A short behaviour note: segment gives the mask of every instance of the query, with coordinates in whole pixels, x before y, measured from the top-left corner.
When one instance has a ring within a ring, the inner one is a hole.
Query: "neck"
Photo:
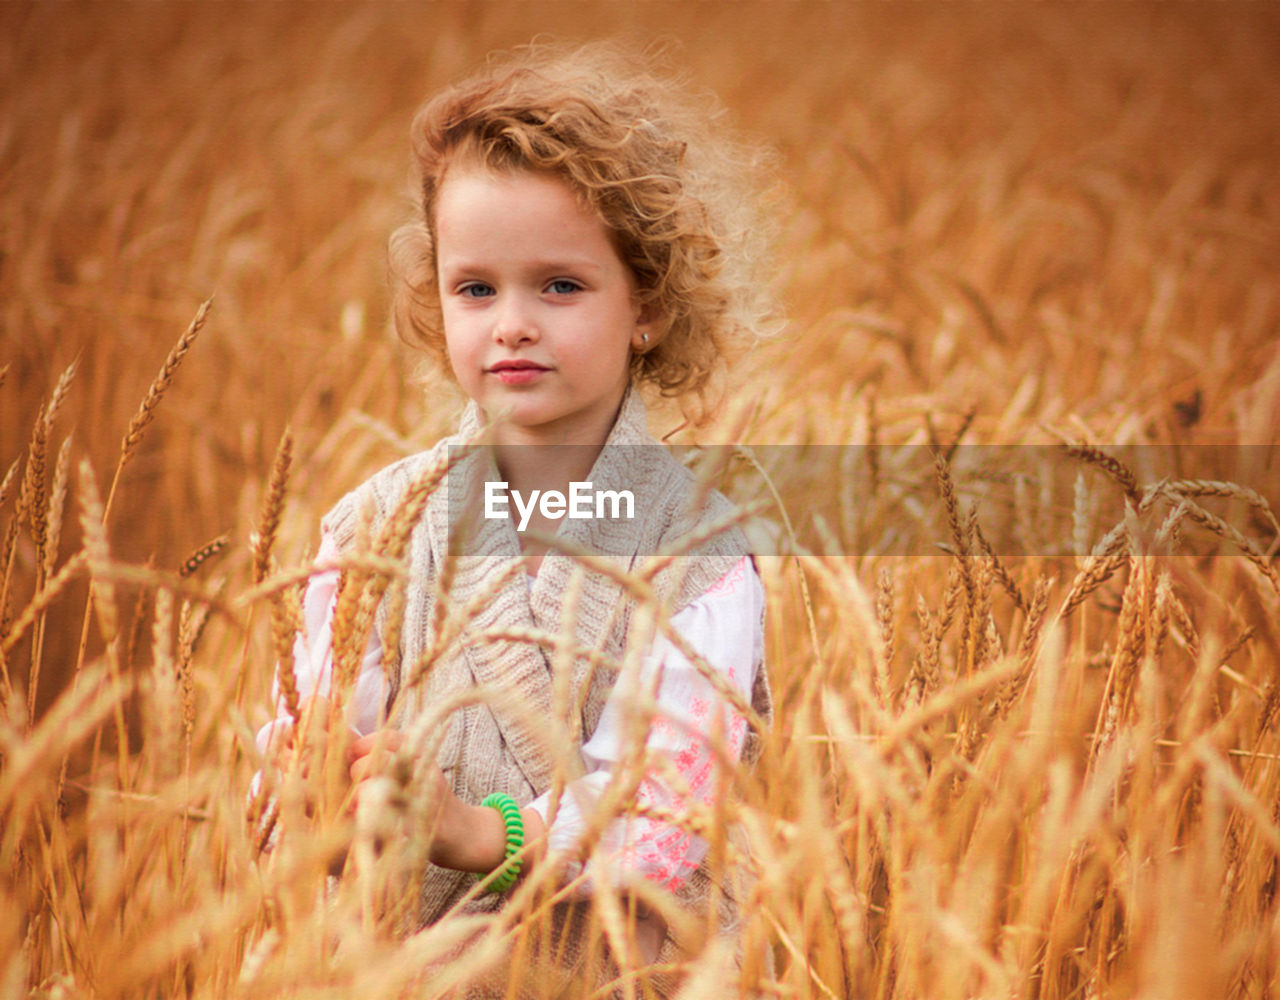
[[[571,482],[585,481],[620,416],[625,395],[608,415],[608,419],[594,426],[575,428],[576,433],[558,433],[543,427],[532,430],[500,421],[495,427],[494,458],[499,471],[512,488],[522,491],[555,489],[564,492]]]
[[[571,482],[586,481],[604,444],[582,445],[535,445],[499,444],[495,449],[495,459],[499,472],[512,489],[528,494],[533,490],[556,490],[566,493]]]

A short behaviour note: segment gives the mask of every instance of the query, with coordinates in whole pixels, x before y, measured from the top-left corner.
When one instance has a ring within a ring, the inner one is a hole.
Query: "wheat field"
[[[280,846],[262,853],[249,779],[261,764],[252,733],[271,716],[271,683],[324,510],[372,471],[452,430],[461,400],[387,331],[386,238],[409,213],[407,128],[418,102],[495,51],[544,35],[663,43],[666,61],[721,98],[737,128],[775,150],[776,281],[787,323],[736,363],[720,417],[698,440],[749,444],[720,483],[735,500],[759,500],[780,554],[760,561],[769,596],[767,661],[777,714],[754,769],[740,769],[721,808],[676,819],[707,836],[716,868],[743,893],[742,966],[714,939],[687,955],[680,996],[1215,1000],[1280,994],[1280,526],[1280,184],[1280,11],[1273,5],[993,5],[445,3],[266,4],[8,3],[0,13],[0,997],[446,997],[486,975],[541,996],[607,994],[543,977],[531,944],[545,923],[549,887],[528,883],[501,920],[459,950],[474,925],[451,919],[407,938],[399,932],[409,851],[380,853],[358,827],[340,880],[327,877],[354,831],[329,796],[307,817],[297,768],[281,779]],[[586,936],[626,955],[624,900],[602,891]],[[346,569],[370,593],[401,571],[382,552]],[[648,996],[647,973],[623,962],[619,995]],[[963,462],[977,444],[1004,458],[978,476]]]

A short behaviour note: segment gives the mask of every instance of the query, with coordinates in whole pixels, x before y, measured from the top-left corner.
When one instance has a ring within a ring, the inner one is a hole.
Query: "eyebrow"
[[[522,269],[535,273],[555,273],[561,271],[582,271],[599,272],[603,267],[587,258],[548,258],[530,262]],[[484,262],[469,260],[464,258],[441,263],[451,270],[485,272],[493,268]]]

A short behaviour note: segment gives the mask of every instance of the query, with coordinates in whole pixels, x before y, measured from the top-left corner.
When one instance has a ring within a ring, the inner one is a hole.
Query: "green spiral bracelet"
[[[504,862],[497,875],[487,886],[488,890],[495,893],[506,892],[519,878],[522,868],[522,863],[519,857],[524,845],[524,827],[520,808],[511,796],[500,793],[492,793],[485,798],[481,805],[499,810],[505,824],[506,842]],[[479,879],[489,876],[480,875]]]

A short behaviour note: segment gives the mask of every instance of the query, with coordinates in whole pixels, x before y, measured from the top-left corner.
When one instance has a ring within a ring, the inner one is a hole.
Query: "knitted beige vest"
[[[458,708],[440,720],[438,763],[460,797],[475,804],[491,791],[509,794],[522,806],[550,788],[554,770],[548,740],[572,727],[537,726],[554,716],[552,659],[542,646],[526,641],[478,639],[487,632],[529,630],[561,635],[563,602],[579,562],[569,555],[548,553],[531,585],[511,563],[521,555],[513,520],[475,517],[483,501],[476,484],[491,468],[486,454],[477,452],[458,465],[429,499],[408,545],[409,573],[397,662],[384,664],[394,699],[405,688],[394,724],[408,730],[415,718],[478,686],[502,690],[502,698]],[[579,549],[602,554],[615,567],[634,573],[655,553],[668,551],[686,535],[733,520],[733,506],[717,492],[707,493],[697,514],[689,512],[695,477],[647,433],[640,393],[629,389],[609,437],[588,477],[596,490],[632,490],[635,518],[562,520],[558,536]],[[456,436],[441,441],[435,448],[387,467],[339,502],[324,520],[341,550],[353,545],[361,519],[372,516],[374,529],[393,509],[410,484],[449,448],[470,440],[482,425],[479,409],[472,403]],[[639,602],[605,574],[590,569],[584,574],[571,627],[578,650],[597,650],[616,663],[626,649],[628,629]],[[673,613],[703,593],[749,550],[744,534],[733,526],[702,539],[691,556],[678,559],[654,579],[654,587]],[[432,649],[439,574],[463,521],[467,527],[464,551],[455,556],[446,608],[459,609],[480,596],[460,641],[432,660],[425,676],[409,677]],[[578,746],[593,734],[617,673],[578,655],[573,664],[568,705],[581,706]],[[475,882],[469,874],[428,866],[421,889],[420,920],[424,924],[438,920]],[[771,718],[771,701],[763,665],[758,665],[751,707],[766,721]],[[707,890],[706,872],[697,871],[682,894],[694,906]],[[466,905],[467,912],[501,907],[505,896],[488,894]],[[388,601],[383,601],[377,627],[385,630]]]

